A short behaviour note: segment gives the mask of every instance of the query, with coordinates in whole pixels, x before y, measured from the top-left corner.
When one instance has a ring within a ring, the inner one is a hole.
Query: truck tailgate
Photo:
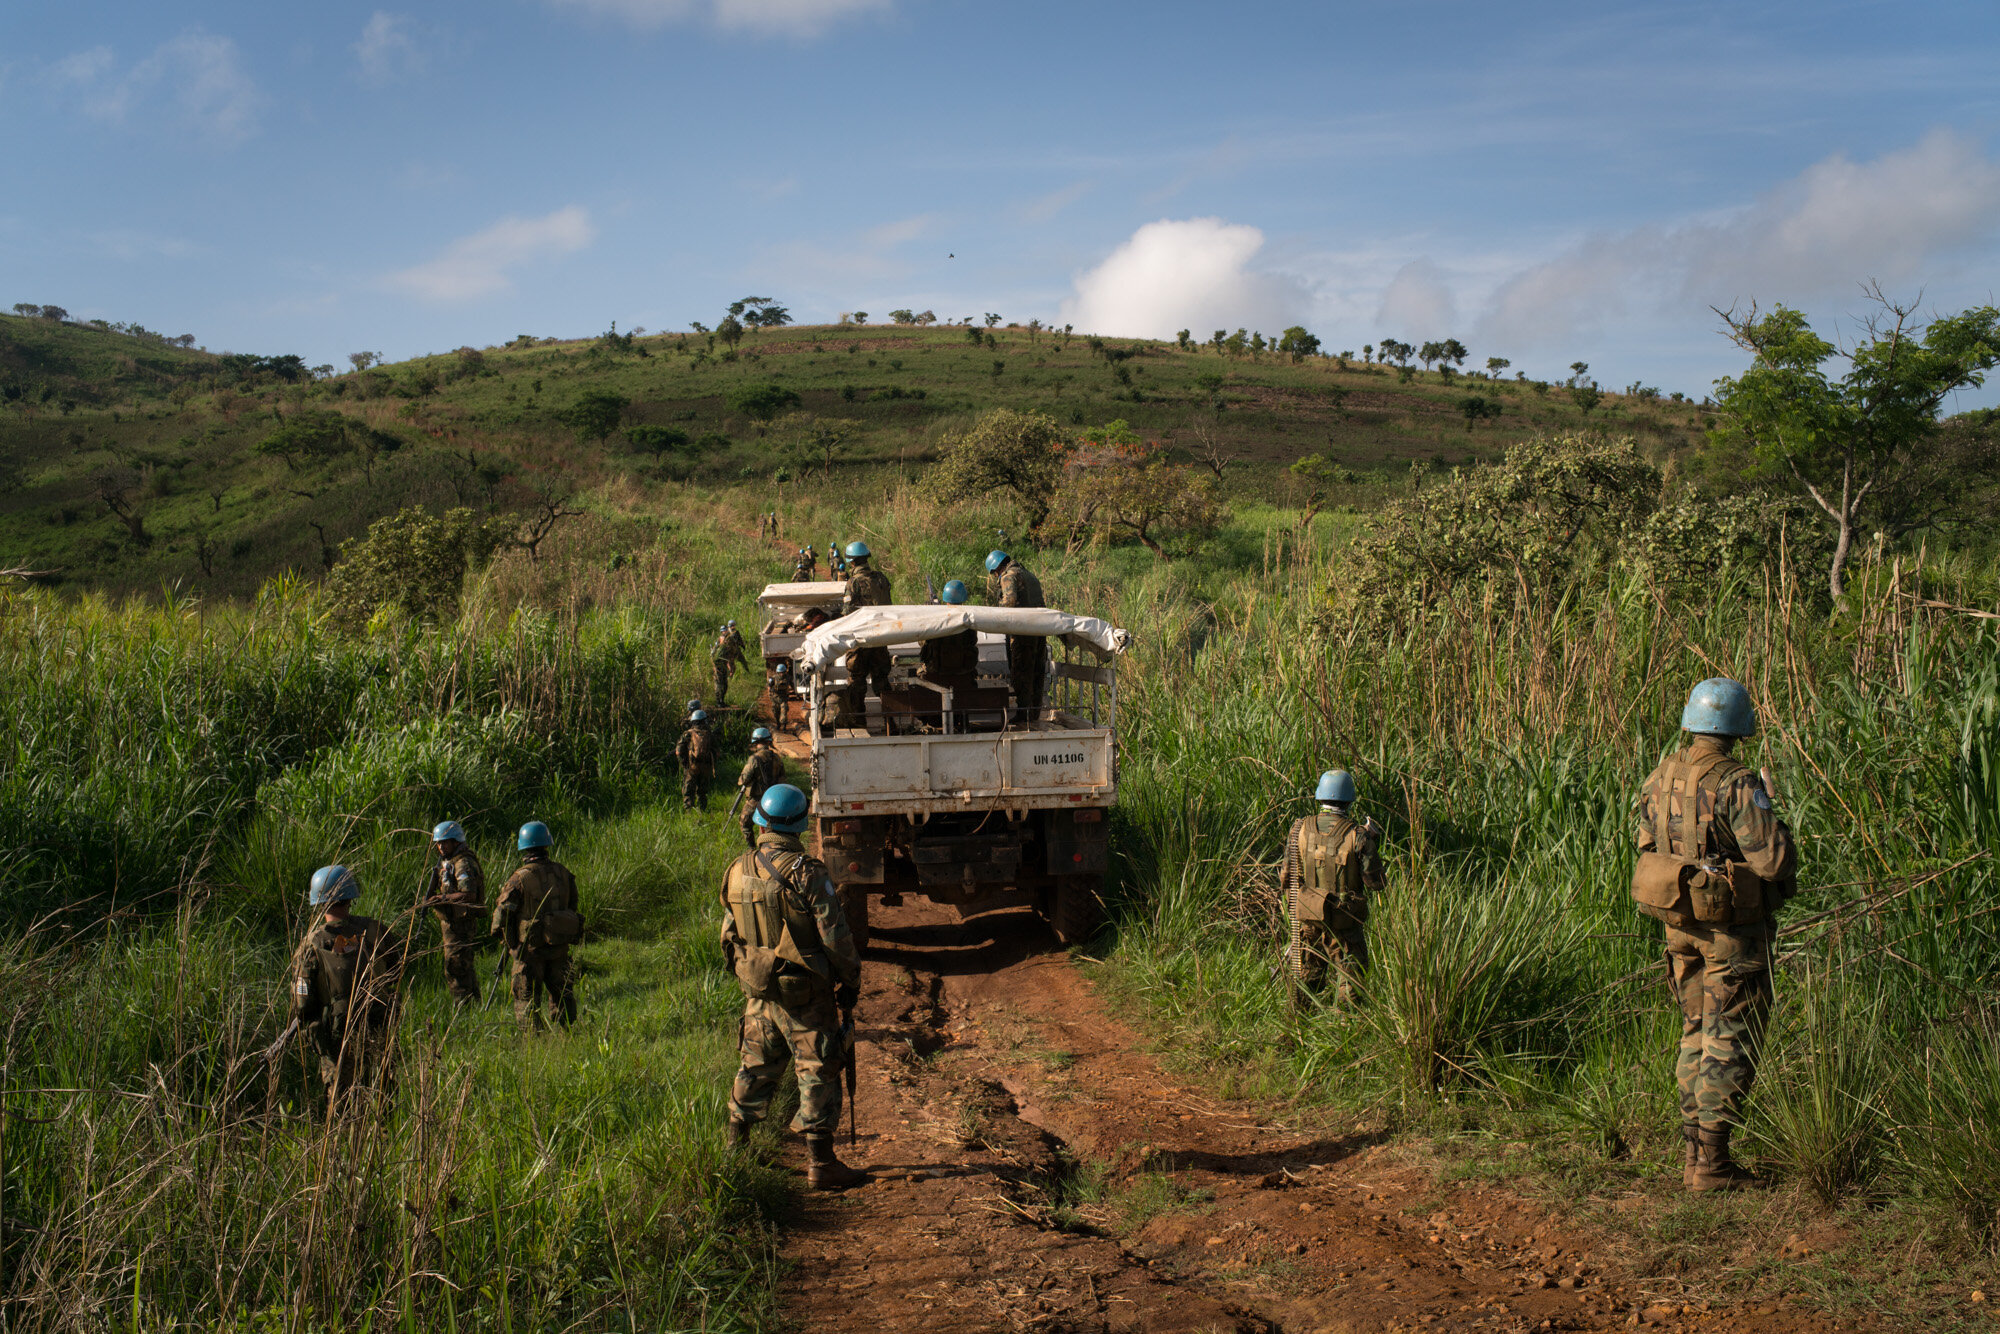
[[[1113,742],[1107,729],[1062,730],[905,737],[823,737],[813,804],[819,813],[860,810],[872,813],[919,813],[994,807],[1025,809],[1111,803],[1115,789]]]

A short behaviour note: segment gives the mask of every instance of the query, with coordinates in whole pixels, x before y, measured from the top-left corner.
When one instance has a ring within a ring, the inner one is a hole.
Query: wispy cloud
[[[756,35],[801,38],[817,37],[842,20],[890,10],[894,0],[549,0],[558,7],[614,18],[646,31],[681,22],[706,21],[723,30],[748,32]]]
[[[824,288],[830,281],[846,284],[904,279],[917,268],[905,249],[935,232],[944,220],[940,214],[926,213],[878,224],[844,239],[790,241],[773,246],[758,259],[756,272],[769,274],[771,280],[812,288]]]
[[[411,20],[406,16],[376,10],[364,27],[360,38],[353,47],[363,78],[372,83],[385,83],[422,73],[427,59],[413,36]]]
[[[1156,221],[1141,227],[1100,264],[1076,279],[1074,294],[1062,304],[1062,320],[1090,333],[1171,339],[1180,328],[1189,328],[1204,340],[1216,327],[1253,327],[1274,331],[1298,319],[1309,303],[1305,289],[1297,279],[1256,269],[1252,263],[1264,245],[1264,234],[1255,227],[1212,218]]]
[[[1015,206],[1013,211],[1017,221],[1032,225],[1046,223],[1080,200],[1094,188],[1095,181],[1081,180],[1072,184],[1025,201]]]
[[[538,218],[509,217],[451,243],[432,260],[387,276],[386,285],[431,302],[454,302],[470,300],[511,290],[513,271],[533,262],[582,250],[595,240],[595,231],[586,209],[572,205]]]
[[[238,48],[231,38],[195,31],[170,40],[122,73],[114,50],[104,45],[68,56],[51,67],[52,80],[80,95],[85,113],[109,125],[161,122],[224,144],[240,143],[254,134],[262,98],[253,80],[243,69]]]

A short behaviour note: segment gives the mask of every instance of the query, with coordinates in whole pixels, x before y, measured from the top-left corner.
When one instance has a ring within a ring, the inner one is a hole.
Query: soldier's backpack
[[[575,907],[576,897],[573,877],[563,868],[553,863],[545,863],[531,868],[538,872],[535,885],[529,892],[541,891],[539,900],[520,924],[520,940],[531,948],[559,948],[576,943],[583,935],[584,917]]]
[[[1363,857],[1370,830],[1341,813],[1326,811],[1300,821],[1297,844],[1299,883],[1297,914],[1300,921],[1324,922],[1338,926],[1358,925],[1366,919],[1368,907],[1363,876]]]
[[[1717,855],[1710,839],[1720,789],[1746,767],[1724,753],[1714,751],[1693,760],[1677,755],[1660,763],[1649,794],[1656,850],[1639,854],[1630,891],[1639,911],[1677,929],[1758,922],[1776,908],[1766,903],[1766,883],[1742,861],[1726,862]]]
[[[715,757],[716,747],[713,737],[706,727],[697,726],[690,729],[689,753],[691,762],[697,764],[711,763]]]
[[[723,895],[723,907],[732,914],[743,943],[735,948],[734,968],[745,995],[798,1009],[825,995],[831,989],[831,969],[816,921],[796,880],[781,873],[766,854],[761,851],[740,857]]]

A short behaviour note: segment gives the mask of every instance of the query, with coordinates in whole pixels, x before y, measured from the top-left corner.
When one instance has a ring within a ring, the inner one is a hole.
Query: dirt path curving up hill
[[[1490,1186],[1440,1186],[1433,1175],[1367,1135],[1305,1132],[1271,1119],[1254,1106],[1216,1101],[1163,1072],[1137,1033],[1106,1013],[1085,977],[1029,913],[1005,910],[960,922],[954,910],[911,899],[898,908],[876,906],[860,1010],[859,1142],[842,1154],[876,1174],[870,1184],[841,1196],[807,1195],[787,1228],[786,1306],[801,1328],[888,1334],[969,1334],[973,1331],[1192,1331],[1593,1330],[1636,1325],[1679,1330],[1819,1331],[1841,1327],[1810,1313],[1770,1304],[1705,1308],[1597,1261],[1591,1237],[1567,1230],[1534,1204]]]

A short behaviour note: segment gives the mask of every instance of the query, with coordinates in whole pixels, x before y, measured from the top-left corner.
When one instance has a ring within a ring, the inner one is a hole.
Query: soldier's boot
[[[752,1127],[750,1122],[742,1118],[732,1115],[728,1121],[726,1133],[726,1147],[731,1150],[740,1149],[747,1143]]]
[[[826,1133],[807,1135],[810,1163],[807,1174],[809,1186],[819,1190],[842,1190],[868,1181],[868,1173],[864,1170],[850,1167],[839,1161],[833,1152],[832,1136]]]
[[[1695,1120],[1686,1120],[1682,1124],[1684,1166],[1683,1177],[1684,1185],[1692,1189],[1700,1152],[1700,1129],[1699,1122]]]
[[[1725,1125],[1718,1127],[1702,1127],[1699,1131],[1699,1154],[1689,1178],[1689,1189],[1695,1192],[1730,1191],[1760,1184],[1755,1175],[1734,1160],[1728,1147],[1732,1128]]]

